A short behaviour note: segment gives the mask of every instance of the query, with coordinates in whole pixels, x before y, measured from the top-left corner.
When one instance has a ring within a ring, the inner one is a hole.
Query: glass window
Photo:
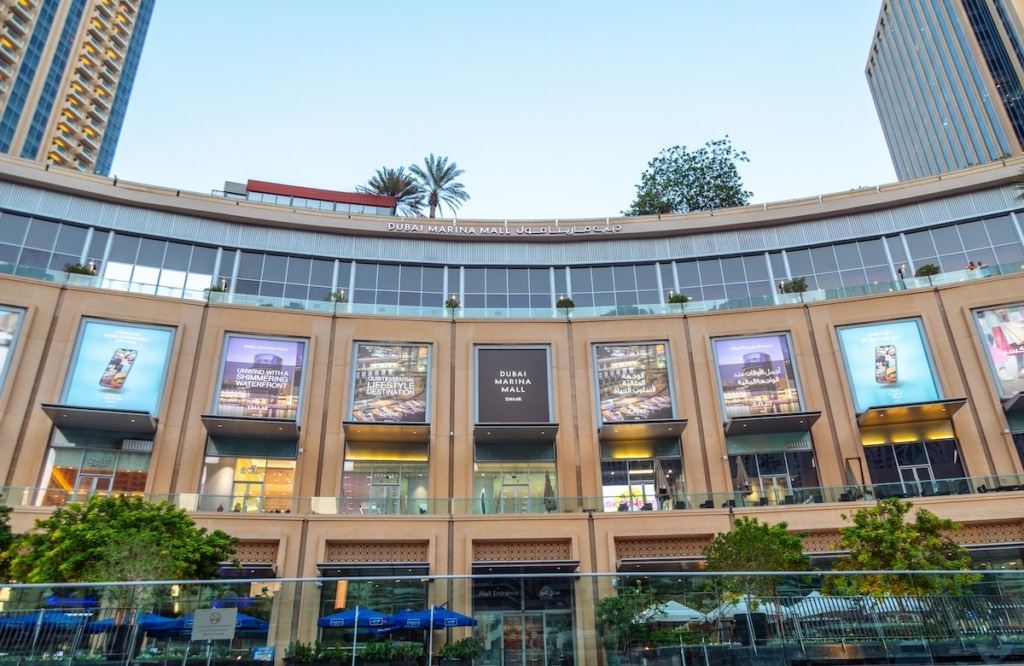
[[[97,260],[102,259],[106,249],[106,247],[110,234],[109,232],[94,230],[91,240],[88,252],[88,257]]]
[[[783,279],[787,277],[786,269],[783,257],[780,252],[769,253],[769,258],[775,280]]]
[[[769,275],[764,255],[756,255],[743,257],[744,268],[747,280],[769,280]]]
[[[570,268],[571,280],[574,294],[580,294],[592,291],[591,269],[587,268]]]
[[[190,265],[190,272],[212,274],[216,260],[217,249],[206,247],[197,246],[192,249],[192,255]],[[224,251],[224,260],[230,262],[233,258],[233,254],[229,251]]]
[[[323,286],[331,286],[334,272],[334,261],[314,259],[311,263],[310,283]],[[347,282],[348,276],[347,271],[344,276],[344,280]]]
[[[848,270],[860,268],[862,267],[860,254],[857,243],[843,243],[835,246],[834,249],[838,265],[841,270]]]
[[[875,240],[862,241],[858,243],[864,266],[884,265],[888,263],[882,241],[881,239],[873,239]]]
[[[49,266],[49,261],[51,253],[47,250],[35,250],[26,248],[22,250],[21,255],[19,260],[19,264],[27,267],[46,268]]]
[[[259,294],[262,296],[275,297],[279,297],[283,296],[284,287],[283,283],[264,281],[260,283],[260,289]]]
[[[359,289],[366,289],[373,290],[376,288],[377,274],[377,264],[356,263],[356,267],[354,288]]]
[[[426,292],[442,293],[444,290],[444,269],[437,267],[424,267],[422,270],[422,290]]]
[[[62,225],[55,248],[56,252],[73,255],[77,258],[80,256],[83,250],[87,233],[87,229],[70,225]]]
[[[286,269],[288,258],[284,256],[269,254],[265,256],[262,277],[263,280],[285,282]]]
[[[507,293],[507,278],[505,268],[485,268],[486,278],[486,292],[490,294],[503,294]]]
[[[632,266],[616,266],[613,270],[615,285],[616,290],[621,291],[632,290],[636,290],[636,281],[634,271]]]
[[[952,226],[948,226],[932,230],[932,235],[937,251],[941,255],[962,252],[963,248],[956,227]]]
[[[1012,222],[1009,217],[1003,217],[983,221],[988,233],[993,245],[1020,241]]]
[[[814,273],[809,250],[804,250],[787,251],[789,267],[791,274],[796,277],[809,277]]]
[[[520,269],[510,268],[508,271],[508,289],[509,293],[529,293],[529,274],[527,269]],[[573,286],[576,290],[575,274],[573,275]]]
[[[529,268],[530,280],[530,292],[535,295],[550,294],[551,290],[550,273],[548,269],[540,268]]]
[[[720,260],[716,259],[704,259],[698,261],[701,283],[705,285],[719,284],[723,282],[722,270]]]
[[[567,293],[567,274],[564,268],[554,268],[553,273],[554,289],[556,293],[562,294]]]
[[[677,274],[680,287],[693,286],[697,286],[701,284],[699,270],[696,261],[677,262]]]
[[[187,271],[189,267],[192,250],[192,246],[185,244],[172,242],[168,242],[165,253],[163,265],[166,268],[183,271]]]
[[[400,290],[408,292],[421,292],[422,268],[418,266],[410,266],[402,265],[400,271]]]
[[[811,249],[811,255],[815,273],[820,273],[836,271],[838,267],[836,260],[834,251],[831,246],[825,246]]]
[[[895,265],[898,266],[903,263],[907,262],[906,253],[901,238],[897,236],[892,236],[885,239],[890,254]]]
[[[721,260],[722,271],[723,275],[723,281],[727,283],[746,282],[743,259],[738,257],[729,257]]]
[[[921,258],[932,257],[936,254],[934,248],[930,232],[925,231],[905,234],[906,243],[915,262],[919,262]]]
[[[986,248],[991,246],[984,225],[981,221],[975,221],[956,225],[962,242],[965,249]]]
[[[30,224],[28,234],[25,241],[25,245],[32,248],[50,250],[53,248],[56,238],[60,228],[59,224],[43,220],[33,219]]]
[[[673,265],[671,262],[666,262],[659,265],[659,269],[661,277],[663,289],[667,292],[675,289],[675,279]]]
[[[21,246],[28,228],[30,219],[26,217],[5,212],[0,217],[0,241]]]
[[[295,257],[289,257],[287,261],[287,282],[297,284],[308,284],[309,280],[311,264],[311,260],[307,258]]]
[[[241,278],[260,280],[262,273],[263,255],[261,254],[246,252],[242,252],[238,272],[238,277]]]
[[[160,241],[152,239],[142,239],[137,259],[137,263],[147,266],[154,267],[161,267],[163,263],[164,254],[166,246],[166,241]]]
[[[605,291],[610,292],[614,290],[614,284],[613,271],[611,267],[594,267],[592,270],[593,285],[594,291]]]
[[[650,289],[657,290],[658,286],[658,276],[655,264],[642,264],[635,267],[636,283],[638,289]]]
[[[994,248],[997,262],[1001,264],[1016,263],[1024,259],[1024,253],[1021,248],[1020,244],[1008,244],[999,246]]]

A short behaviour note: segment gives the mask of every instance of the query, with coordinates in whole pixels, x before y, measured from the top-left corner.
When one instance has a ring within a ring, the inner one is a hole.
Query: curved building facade
[[[808,532],[807,547],[826,566],[844,514],[884,497],[899,496],[967,525],[957,536],[983,565],[1018,568],[1024,539],[1021,394],[1024,384],[1024,226],[1015,181],[1023,161],[1006,162],[930,179],[812,199],[668,218],[511,222],[459,222],[333,214],[243,202],[109,180],[0,159],[0,469],[17,531],[62,503],[113,491],[169,500],[192,512],[198,523],[236,535],[247,575],[346,576],[369,572],[457,575],[508,571],[604,573],[698,567],[703,547],[742,514]],[[932,277],[914,277],[927,264],[942,270]]]

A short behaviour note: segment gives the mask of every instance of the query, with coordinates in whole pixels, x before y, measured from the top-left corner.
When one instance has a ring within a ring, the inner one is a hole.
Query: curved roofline
[[[461,220],[370,216],[319,211],[242,201],[104,177],[0,155],[0,179],[102,201],[224,221],[277,228],[363,236],[396,236],[437,240],[478,241],[512,240],[521,241],[575,241],[682,236],[700,233],[770,227],[895,207],[949,196],[960,193],[992,189],[1016,182],[1024,169],[1024,157],[1018,157],[937,176],[805,198],[682,215],[536,220]]]

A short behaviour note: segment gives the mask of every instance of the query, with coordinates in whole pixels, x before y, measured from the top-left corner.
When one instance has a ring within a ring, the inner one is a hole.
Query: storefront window
[[[526,578],[509,578],[479,579],[473,581],[473,613],[479,624],[477,635],[483,640],[483,652],[474,662],[482,666],[517,666],[531,664],[558,666],[571,666],[574,662],[573,599],[573,579],[541,576]]]
[[[389,515],[400,514],[424,514],[429,513],[428,462],[352,460],[346,462],[343,484],[344,513],[377,514]]]
[[[474,464],[474,497],[472,512],[485,514],[500,513],[536,513],[557,510],[558,485],[555,462],[480,462]]]
[[[45,476],[47,483],[42,499],[43,506],[59,506],[68,501],[87,501],[92,495],[142,495],[145,489],[150,459],[150,454],[112,449],[90,448],[51,448]]]
[[[814,498],[800,491],[820,486],[811,451],[798,451],[796,452],[777,452],[730,455],[730,471],[735,484],[738,479],[741,486],[734,489],[745,496],[744,503],[751,504],[771,505],[797,503]],[[744,466],[741,472],[739,465]]]
[[[682,460],[678,457],[649,459],[601,460],[603,505],[605,511],[664,510],[675,508],[686,508],[685,486],[682,477]],[[664,487],[659,488],[659,472],[656,466],[660,466]]]
[[[288,460],[211,456],[206,457],[199,510],[204,511],[258,512],[271,513],[290,513],[292,509],[294,484],[295,460]]]
[[[906,497],[945,494],[954,490],[944,480],[963,478],[964,471],[955,440],[928,441],[903,444],[887,444],[865,447],[865,455],[871,480],[876,485],[875,497],[899,496]]]

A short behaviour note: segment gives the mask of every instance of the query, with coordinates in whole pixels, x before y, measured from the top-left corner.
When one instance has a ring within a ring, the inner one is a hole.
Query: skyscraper
[[[1024,142],[1024,48],[1021,18],[1024,14],[1024,0],[883,0],[865,72],[899,180],[905,180],[948,172],[1022,153]]]
[[[109,173],[155,0],[0,0],[0,152],[104,175]]]

